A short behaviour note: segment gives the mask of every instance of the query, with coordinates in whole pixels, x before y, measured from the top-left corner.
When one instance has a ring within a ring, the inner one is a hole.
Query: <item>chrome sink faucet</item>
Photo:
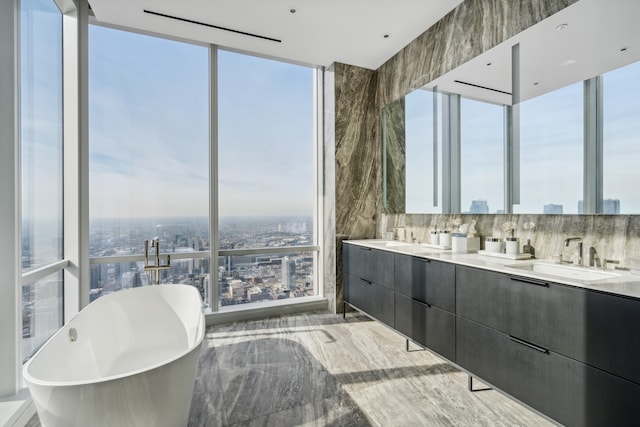
[[[602,267],[600,259],[595,248],[593,246],[589,248],[589,265],[590,267],[594,267],[594,266],[598,268]]]
[[[578,256],[577,265],[583,266],[583,243],[582,238],[578,237],[570,237],[565,239],[564,243],[565,247],[568,247],[571,241],[577,241]]]

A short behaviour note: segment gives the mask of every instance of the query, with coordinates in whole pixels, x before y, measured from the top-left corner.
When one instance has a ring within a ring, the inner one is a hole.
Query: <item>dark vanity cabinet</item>
[[[345,302],[392,327],[410,339],[453,361],[455,360],[455,265],[351,244],[345,242],[343,246],[344,266],[344,294]]]
[[[474,375],[560,423],[569,426],[636,426],[640,416],[640,300],[548,281],[354,245],[344,243],[345,301],[397,330],[408,338],[443,356]]]
[[[456,266],[456,306],[458,315],[456,333],[456,360],[459,365],[523,402],[565,425],[635,425],[640,414],[640,386],[637,380],[640,353],[638,349],[639,341],[633,332],[640,324],[640,302],[622,297],[572,287],[555,283],[461,266]]]

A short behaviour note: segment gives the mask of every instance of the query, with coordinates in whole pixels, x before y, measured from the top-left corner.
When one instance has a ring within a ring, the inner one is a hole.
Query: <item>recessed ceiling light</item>
[[[294,14],[298,11],[294,8],[292,8],[288,11],[292,14]]]
[[[567,23],[563,23],[559,25],[556,28],[557,31],[561,31],[566,29],[568,26],[568,24]]]
[[[487,64],[486,62],[486,66],[491,66],[492,64],[492,62],[488,62]]]
[[[534,82],[533,85],[535,86],[539,85],[539,82]]]
[[[628,46],[627,48],[626,46],[619,49],[620,52],[624,52],[628,50]]]
[[[391,35],[390,33],[385,33],[384,35],[383,33],[383,38],[388,39],[392,36]]]

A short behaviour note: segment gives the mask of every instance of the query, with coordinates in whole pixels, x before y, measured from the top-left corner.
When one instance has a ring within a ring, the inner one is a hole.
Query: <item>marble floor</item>
[[[356,313],[350,313],[345,321],[341,316],[325,314],[303,314],[214,326],[208,329],[200,360],[188,426],[468,426],[550,426],[549,422],[494,390],[470,393],[467,389],[467,375],[429,352],[413,345],[406,351],[404,338],[382,325]],[[36,416],[28,426],[39,426]]]

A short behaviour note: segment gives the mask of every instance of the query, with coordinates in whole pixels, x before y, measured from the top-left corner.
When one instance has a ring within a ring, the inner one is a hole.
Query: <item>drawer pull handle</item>
[[[431,259],[427,258],[423,258],[414,256],[413,259],[418,261],[426,263],[430,263],[431,261]]]
[[[367,251],[371,251],[372,249],[368,247],[362,247],[361,245],[360,249],[363,250]]]
[[[509,335],[509,339],[517,343],[545,354],[549,354],[549,350],[526,341],[513,336]]]
[[[538,286],[549,287],[549,283],[541,280],[538,280],[529,278],[525,278],[517,276],[510,276],[510,279],[514,281],[530,284]]]
[[[412,301],[418,303],[422,305],[424,305],[428,308],[430,308],[433,307],[429,303],[421,301],[415,298],[412,298]]]
[[[362,282],[368,285],[370,285],[373,283],[370,281],[362,278],[360,279],[361,281]]]

